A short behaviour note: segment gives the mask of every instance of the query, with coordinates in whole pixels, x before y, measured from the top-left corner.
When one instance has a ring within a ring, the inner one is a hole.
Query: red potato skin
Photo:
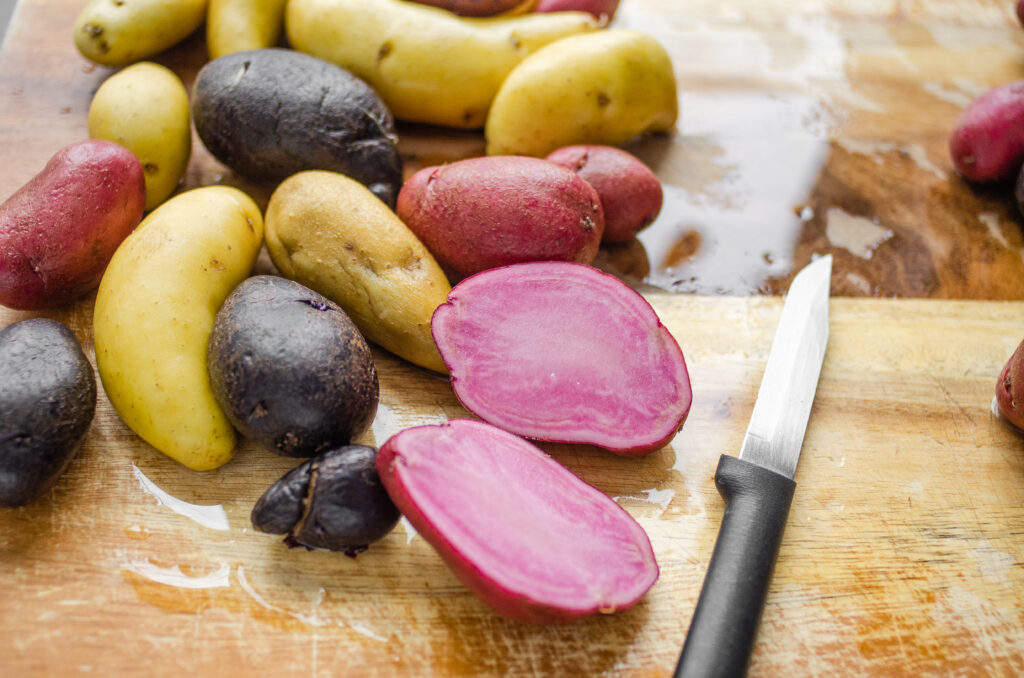
[[[996,398],[998,407],[1002,416],[1019,429],[1024,430],[1024,341],[1022,341],[1004,367],[999,376],[996,387]]]
[[[605,214],[605,229],[601,240],[605,243],[626,243],[654,221],[661,209],[663,202],[663,190],[660,182],[654,173],[641,161],[630,153],[614,147],[601,145],[575,145],[557,149],[547,156],[546,160],[573,170],[597,190]]]
[[[461,16],[476,17],[484,17],[493,16],[512,11],[524,4],[531,2],[533,0],[412,0],[417,3],[441,8]]]
[[[566,261],[590,265],[596,256],[604,230],[604,213],[597,190],[572,171],[541,159],[519,156],[491,156],[466,159],[442,166],[424,168],[409,178],[399,193],[396,210],[399,217],[420,239],[454,281],[491,268],[533,261]]]
[[[118,246],[140,221],[143,214],[145,195],[143,167],[135,155],[120,145],[105,140],[87,140],[63,148],[54,155],[42,171],[0,205],[0,304],[19,310],[36,310],[64,305],[84,296],[98,285],[106,267]]]
[[[1024,162],[1024,79],[993,88],[973,101],[963,112],[954,126],[949,138],[949,151],[955,169],[970,182],[998,182],[1014,178]]]
[[[619,0],[538,0],[534,10],[538,13],[564,11],[581,11],[588,12],[597,18],[607,17],[607,21],[613,18],[619,4]]]

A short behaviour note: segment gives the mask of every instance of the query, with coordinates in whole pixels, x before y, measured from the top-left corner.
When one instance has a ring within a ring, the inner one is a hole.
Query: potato
[[[677,342],[644,297],[617,278],[589,266],[564,262],[533,262],[484,271],[457,284],[432,319],[432,334],[450,372],[453,389],[462,404],[474,415],[502,429],[527,438],[553,442],[596,445],[619,455],[638,456],[652,452],[669,443],[686,420],[692,403],[692,390],[685,359]]]
[[[27,505],[52,487],[74,457],[92,422],[95,411],[97,392],[93,369],[74,334],[62,323],[46,318],[35,318],[14,323],[0,330],[0,507],[7,508]]]
[[[209,0],[206,28],[206,42],[210,59],[215,59],[232,53],[256,49],[274,47],[279,43],[283,32],[285,0]]]
[[[1024,162],[1024,79],[995,87],[973,101],[961,114],[950,133],[949,150],[954,167],[964,178],[976,182],[998,182],[1014,177]]]
[[[301,170],[318,169],[341,172],[367,185],[373,193],[392,207],[402,182],[401,159],[397,150],[393,119],[387,107],[367,84],[343,69],[315,57],[285,49],[263,49],[231,54],[204,65],[196,79],[192,107],[196,130],[206,147],[222,162],[250,179],[277,182]]]
[[[1024,341],[1022,341],[1007,362],[999,376],[996,387],[996,401],[1000,414],[1008,421],[1024,431]]]
[[[145,210],[151,210],[166,200],[176,189],[183,178],[191,155],[191,130],[188,94],[180,78],[168,68],[150,61],[132,65],[113,75],[103,83],[94,96],[88,112],[88,128],[90,137],[110,140],[131,150],[141,161],[145,175],[146,193]]]
[[[428,5],[444,9],[461,16],[480,17],[495,16],[501,14],[528,12],[537,0],[412,0],[419,4]]]
[[[538,0],[534,10],[539,13],[565,11],[585,11],[597,17],[602,17],[609,21],[613,18],[620,0]]]
[[[615,613],[634,605],[659,578],[659,570],[650,541],[642,526],[609,496],[588,484],[534,444],[482,422],[459,418],[443,424],[410,427],[389,438],[381,447],[376,462],[380,478],[396,506],[468,589],[499,613],[516,620],[536,624],[570,623],[591,615]]]
[[[605,226],[602,243],[622,243],[630,240],[657,217],[663,202],[663,192],[661,184],[656,175],[641,161],[630,153],[614,147],[601,145],[574,145],[560,148],[548,155],[545,160],[558,164],[574,171],[595,188],[600,197],[605,219]]]
[[[603,211],[597,191],[570,169],[535,158],[510,156],[472,158],[437,167],[424,168],[412,176],[401,188],[397,208],[398,216],[424,243],[452,279],[465,277],[486,269],[529,261],[558,260],[589,264],[596,257],[604,227]]]
[[[341,174],[323,171],[306,171],[287,178],[272,194],[266,212],[266,245],[272,261],[284,276],[309,287],[340,305],[367,339],[415,364],[441,372],[446,371],[429,332],[431,314],[446,298],[450,285],[431,253],[385,204],[381,203],[361,184]]]
[[[74,25],[74,41],[80,53],[89,60],[107,66],[122,66],[151,57],[183,40],[202,24],[206,16],[207,0],[90,0],[78,16]]]
[[[462,18],[440,9],[397,0],[377,0],[368,12],[364,0],[289,0],[286,10],[286,34],[292,47],[340,65],[367,81],[381,96],[398,119],[465,128],[482,128],[489,106],[503,80],[523,58],[547,44],[563,37],[597,29],[600,24],[586,13],[529,14],[515,17]]]
[[[263,223],[258,207],[249,196],[234,187],[214,186],[190,190],[174,197],[150,213],[118,249],[101,281],[94,308],[94,340],[98,370],[109,401],[127,425],[153,447],[194,470],[208,470],[222,465],[232,458],[236,437],[230,422],[216,401],[206,367],[207,344],[216,313],[227,296],[251,271],[262,243]]]
[[[229,296],[216,315],[207,350],[207,364],[214,395],[237,430],[263,447],[284,456],[308,457],[331,447],[346,445],[369,428],[377,409],[379,391],[377,374],[368,344],[342,309],[330,300],[296,282],[275,276],[261,275],[244,280]]]
[[[675,124],[678,108],[675,80],[670,59],[663,47],[649,35],[633,30],[609,30],[570,37],[543,48],[526,59],[510,73],[495,97],[485,127],[487,155],[529,155],[542,157],[559,147],[581,143],[618,145],[644,133],[668,130]]]
[[[0,205],[0,303],[15,309],[34,310],[68,304],[91,291],[99,284],[104,270],[116,249],[142,218],[145,193],[142,165],[129,150],[105,140],[89,140],[67,146],[53,156],[43,170]]]

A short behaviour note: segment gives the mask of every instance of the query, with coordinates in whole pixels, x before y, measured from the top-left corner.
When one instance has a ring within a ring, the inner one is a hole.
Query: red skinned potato
[[[996,388],[996,400],[1000,414],[1016,427],[1024,430],[1024,341],[1022,341],[1010,358],[1000,374]]]
[[[968,180],[976,182],[996,182],[1006,180],[1015,176],[1024,162],[1024,79],[993,88],[973,101],[963,112],[954,126],[949,138],[949,150],[955,169]]]
[[[560,148],[548,155],[546,159],[574,171],[596,189],[602,204],[605,220],[605,229],[601,241],[607,243],[620,243],[629,241],[641,230],[654,221],[661,209],[663,201],[663,190],[660,182],[654,173],[641,161],[630,153],[615,147],[603,145],[574,145]]]
[[[441,8],[461,16],[476,17],[486,17],[512,13],[518,14],[529,10],[535,0],[412,0],[417,3]]]
[[[411,427],[395,435],[382,446],[377,457],[377,471],[392,501],[460,579],[474,594],[501,614],[516,620],[537,624],[566,623],[596,613],[610,613],[627,608],[639,600],[654,583],[660,573],[646,532],[625,510],[529,442],[482,422],[456,419],[443,425]]]
[[[65,147],[52,157],[43,170],[0,205],[0,304],[16,309],[35,310],[63,305],[83,296],[97,286],[108,263],[117,247],[141,220],[145,201],[145,186],[142,166],[134,154],[120,145],[105,140],[88,140]]]
[[[441,166],[424,168],[408,179],[399,193],[396,211],[401,220],[420,238],[452,279],[459,279],[487,269],[528,261],[555,260],[590,264],[596,256],[604,229],[604,215],[597,191],[571,170],[537,158],[514,156],[492,156],[466,159]]]
[[[556,442],[593,444],[624,456],[638,456],[655,450],[668,443],[685,421],[692,399],[688,372],[679,345],[642,296],[616,278],[588,266],[562,262],[538,262],[493,269],[465,279],[449,293],[447,302],[435,310],[431,324],[433,338],[450,374],[455,393],[465,407],[480,418],[507,431],[532,439]]]
[[[597,18],[607,17],[608,21],[612,19],[619,4],[619,0],[538,0],[534,11],[540,13],[562,11],[581,11],[588,12]]]

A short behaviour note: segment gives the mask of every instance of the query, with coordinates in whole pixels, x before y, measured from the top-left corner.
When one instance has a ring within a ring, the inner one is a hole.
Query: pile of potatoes
[[[670,57],[654,39],[639,32],[606,28],[618,0],[422,0],[322,0],[137,0],[127,3],[91,0],[75,22],[74,40],[81,54],[98,64],[121,68],[101,85],[88,108],[89,139],[60,150],[46,168],[0,207],[0,302],[13,308],[43,310],[70,303],[96,289],[93,319],[96,365],[105,394],[123,421],[151,446],[193,470],[210,470],[232,459],[239,433],[280,454],[310,459],[271,488],[253,515],[257,528],[288,534],[287,543],[358,552],[390,530],[398,516],[373,469],[374,450],[351,444],[375,418],[379,388],[368,340],[422,368],[448,374],[430,330],[434,312],[448,301],[454,283],[488,269],[539,260],[591,264],[602,242],[626,242],[655,219],[663,201],[659,181],[641,161],[615,146],[644,134],[672,129],[678,113]],[[422,170],[404,179],[395,119],[483,131],[488,155]],[[95,384],[90,406],[75,407],[77,428],[41,473],[28,467],[24,445],[13,455],[0,438],[0,468],[12,466],[17,502],[29,502],[58,478],[94,413]],[[192,153],[192,127],[211,154],[244,177],[275,187],[264,211],[244,191],[224,185],[180,190]],[[176,73],[148,60],[205,24],[209,56],[190,93]],[[281,276],[251,276],[257,257],[264,246]],[[80,348],[64,333],[55,346],[81,369]],[[330,524],[344,502],[364,523]],[[86,402],[90,378],[69,370]]]

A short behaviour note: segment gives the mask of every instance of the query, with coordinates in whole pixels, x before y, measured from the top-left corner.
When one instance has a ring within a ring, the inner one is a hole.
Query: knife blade
[[[796,484],[793,480],[828,341],[828,306],[832,261],[828,254],[808,265],[795,276],[786,299],[739,456],[721,455],[714,483],[727,504],[701,591],[674,675],[678,678],[740,678],[745,674]]]

